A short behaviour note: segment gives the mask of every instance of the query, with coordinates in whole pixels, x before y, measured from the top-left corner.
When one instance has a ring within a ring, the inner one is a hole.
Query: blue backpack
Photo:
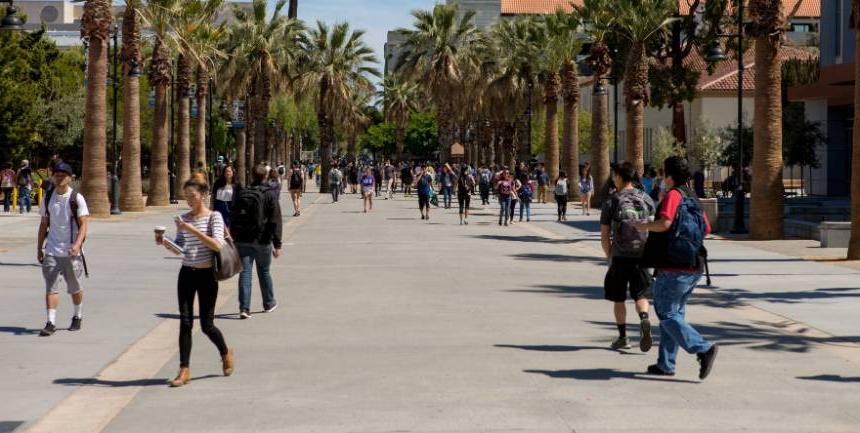
[[[706,228],[704,213],[696,198],[683,190],[675,188],[682,196],[682,200],[677,209],[676,215],[668,233],[667,258],[670,263],[686,267],[696,267],[698,258],[702,252]]]

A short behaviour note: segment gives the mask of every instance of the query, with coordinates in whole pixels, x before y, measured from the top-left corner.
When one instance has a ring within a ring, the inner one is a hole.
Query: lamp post
[[[119,215],[122,213],[119,207],[119,189],[118,166],[117,129],[118,93],[118,70],[119,66],[118,61],[118,38],[119,30],[118,25],[114,24],[113,29],[113,75],[112,79],[113,101],[113,113],[112,148],[113,164],[111,178],[111,215]]]
[[[23,21],[17,16],[17,9],[14,5],[14,0],[0,0],[0,3],[7,3],[9,4],[6,9],[6,13],[0,24],[0,31],[23,31]]]
[[[745,223],[745,194],[743,176],[743,89],[745,67],[742,52],[744,32],[743,27],[743,14],[744,6],[742,0],[737,6],[737,23],[738,31],[736,35],[726,34],[718,34],[717,37],[733,38],[737,39],[738,50],[736,55],[738,64],[737,113],[737,142],[738,146],[737,165],[735,177],[736,181],[734,196],[735,200],[734,223],[731,233],[736,234],[744,234],[748,233]],[[728,59],[718,42],[715,41],[709,49],[706,56],[707,61],[712,63]]]

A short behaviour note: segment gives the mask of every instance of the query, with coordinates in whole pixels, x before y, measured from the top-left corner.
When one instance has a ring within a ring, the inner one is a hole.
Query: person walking
[[[526,221],[530,223],[531,207],[530,207],[534,193],[532,189],[532,184],[529,182],[522,185],[519,192],[520,207],[519,208],[519,221],[522,222],[524,213],[526,217]]]
[[[293,168],[290,173],[289,178],[289,187],[291,199],[294,208],[294,212],[293,216],[296,217],[301,215],[301,201],[304,189],[305,189],[305,180],[301,168],[296,160],[293,164]]]
[[[333,162],[331,166],[332,167],[329,172],[328,177],[329,186],[332,197],[333,203],[338,203],[339,195],[342,189],[343,174],[336,164]]]
[[[241,186],[236,177],[232,166],[228,165],[223,169],[221,177],[218,178],[212,188],[213,192],[211,199],[213,205],[213,209],[221,214],[226,227],[230,228],[233,202],[234,197],[237,196]]]
[[[558,177],[555,181],[554,190],[554,195],[557,205],[558,218],[557,221],[566,221],[566,215],[569,190],[569,186],[567,177],[565,171],[560,171]]]
[[[637,230],[633,225],[647,221],[655,215],[655,205],[649,196],[643,191],[635,187],[634,182],[638,182],[638,174],[631,163],[625,162],[612,168],[612,179],[618,190],[604,203],[600,217],[601,231],[601,246],[610,263],[604,281],[604,298],[614,303],[614,316],[619,335],[610,346],[615,350],[631,348],[626,332],[626,302],[628,295],[635,303],[635,307],[640,319],[640,351],[645,352],[649,351],[652,345],[651,326],[648,313],[649,309],[648,292],[651,282],[650,273],[640,265],[648,233]]]
[[[281,182],[280,177],[276,170],[270,170],[267,180],[267,183],[270,188],[276,195],[276,196],[280,197],[282,183]]]
[[[443,206],[446,210],[451,208],[454,182],[454,174],[450,165],[446,163],[443,167],[439,177],[440,188],[443,198]]]
[[[513,189],[514,188],[510,173],[505,168],[498,177],[496,186],[496,190],[500,206],[499,225],[507,226],[510,218]]]
[[[209,192],[208,184],[193,177],[183,185],[183,190],[190,212],[174,218],[177,232],[175,244],[184,249],[184,253],[178,279],[177,292],[180,319],[179,344],[180,370],[176,377],[167,383],[172,387],[179,387],[187,384],[191,381],[190,362],[194,313],[193,302],[198,296],[198,306],[201,329],[217,348],[222,360],[222,371],[225,376],[230,376],[234,370],[234,351],[228,347],[221,331],[214,324],[215,308],[219,287],[214,268],[215,254],[219,252],[224,242],[226,231],[223,218],[219,212],[208,210],[204,199]],[[163,236],[156,235],[156,243],[170,249],[169,243],[164,242]]]
[[[482,167],[479,171],[479,192],[482,204],[482,206],[491,204],[489,200],[493,174],[487,167]]]
[[[518,202],[520,193],[523,187],[523,184],[519,178],[513,177],[511,181],[513,186],[511,197],[510,208],[508,215],[509,220],[510,224],[514,224],[514,217]]]
[[[19,213],[30,213],[32,208],[32,196],[33,174],[28,160],[22,160],[20,169],[16,172],[16,184],[18,188],[18,199]]]
[[[432,177],[429,173],[429,171],[419,171],[417,175],[416,184],[416,190],[418,195],[419,207],[422,220],[430,220],[430,202],[433,191],[432,181],[433,181]]]
[[[372,174],[374,178],[374,193],[376,197],[380,197],[383,183],[383,177],[381,168],[374,162],[372,168]]]
[[[546,204],[546,199],[549,180],[548,174],[547,174],[543,164],[539,164],[535,172],[535,176],[538,184],[538,188],[536,201],[539,203]]]
[[[56,315],[59,302],[58,283],[64,280],[67,291],[71,296],[74,310],[71,324],[68,330],[75,331],[81,330],[83,293],[82,280],[87,271],[83,251],[83,244],[87,234],[89,213],[85,198],[70,186],[73,170],[68,164],[62,163],[55,167],[53,175],[54,188],[51,193],[45,196],[39,210],[41,218],[37,240],[37,260],[41,265],[46,287],[46,299],[47,321],[45,326],[38,335],[45,337],[53,335],[56,330]]]
[[[367,213],[372,210],[373,204],[372,200],[376,190],[376,177],[373,171],[370,167],[366,167],[360,181],[361,189],[363,200],[363,212]]]
[[[15,180],[16,174],[13,169],[13,162],[6,162],[3,171],[0,171],[0,187],[2,191],[4,199],[3,204],[4,213],[11,213],[12,196],[15,185]]]
[[[463,167],[461,170],[460,175],[457,181],[457,193],[459,209],[460,225],[468,225],[468,220],[471,196],[474,193],[475,185],[474,177],[471,175],[468,167]]]
[[[383,171],[384,178],[385,184],[385,199],[387,200],[393,198],[394,191],[395,173],[395,166],[391,165],[390,161],[386,161]]]
[[[707,340],[692,326],[686,321],[686,305],[705,269],[707,252],[704,246],[704,239],[710,232],[710,223],[693,191],[687,185],[691,178],[687,160],[673,155],[664,161],[664,174],[665,197],[657,211],[657,221],[635,224],[636,229],[651,232],[646,250],[645,260],[650,260],[656,269],[656,280],[653,287],[654,306],[660,321],[661,338],[657,363],[648,367],[647,372],[651,374],[670,376],[675,374],[676,359],[679,347],[691,354],[695,354],[700,365],[699,376],[701,381],[709,376],[718,352],[718,345]]]
[[[233,208],[233,225],[230,230],[242,261],[243,268],[241,272],[238,285],[240,318],[247,319],[251,317],[251,281],[255,262],[262,294],[263,308],[266,313],[273,312],[278,306],[275,296],[270,269],[272,258],[280,258],[282,243],[282,225],[281,210],[277,195],[265,184],[266,174],[265,166],[258,166],[254,168],[252,185],[240,191]]]
[[[594,182],[592,177],[590,164],[586,163],[580,176],[579,184],[582,212],[583,215],[590,215],[590,206],[594,188]]]
[[[407,197],[412,195],[413,179],[414,181],[412,168],[408,165],[410,164],[403,162],[401,170],[401,177],[402,193]]]

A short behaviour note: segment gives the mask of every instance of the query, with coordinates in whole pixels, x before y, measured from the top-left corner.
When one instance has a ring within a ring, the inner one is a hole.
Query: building
[[[850,193],[851,163],[853,136],[855,69],[855,30],[850,28],[851,0],[822,0],[822,25],[820,59],[820,78],[816,84],[789,89],[789,99],[804,102],[807,119],[820,122],[825,125],[826,143],[817,150],[821,167],[812,171],[812,193],[817,195],[836,196],[846,196]]]
[[[80,39],[80,20],[83,13],[83,3],[73,3],[68,0],[16,0],[14,4],[22,17],[26,20],[25,29],[29,31],[40,29],[43,24],[46,26],[48,38],[54,40],[60,48],[74,47],[83,45]],[[234,3],[245,9],[251,11],[251,3],[246,1],[230,1],[215,19],[218,23],[228,21],[232,18],[231,8]],[[115,5],[113,9],[115,17],[121,16],[125,8],[120,5]],[[120,24],[118,19],[116,24]]]

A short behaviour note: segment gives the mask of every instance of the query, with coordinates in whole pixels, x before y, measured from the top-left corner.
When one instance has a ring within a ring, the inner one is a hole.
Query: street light
[[[737,165],[735,177],[736,181],[734,196],[735,200],[734,225],[731,234],[748,234],[744,219],[746,197],[743,184],[743,88],[745,67],[741,51],[743,44],[744,33],[743,28],[743,14],[744,2],[737,2],[737,21],[738,33],[734,35],[718,33],[716,37],[737,38],[738,51],[736,55],[738,63],[737,114],[737,139],[738,146]],[[714,41],[708,49],[706,58],[708,62],[713,63],[728,59],[718,41]]]
[[[17,16],[17,9],[14,5],[14,0],[0,0],[0,3],[6,2],[10,4],[6,7],[6,13],[0,24],[0,31],[23,31],[23,21]]]

